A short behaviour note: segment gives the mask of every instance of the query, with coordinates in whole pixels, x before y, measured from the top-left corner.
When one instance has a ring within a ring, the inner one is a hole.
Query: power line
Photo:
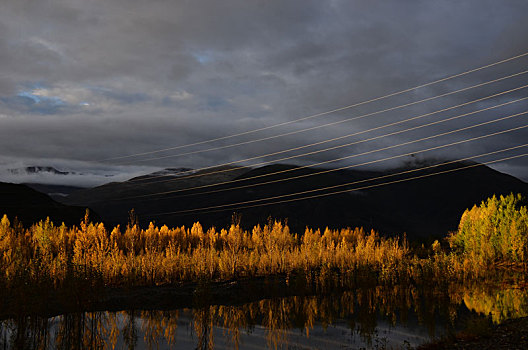
[[[302,191],[304,192],[299,192],[270,197],[266,198],[254,199],[247,201],[230,204],[226,204],[215,206],[207,207],[199,209],[190,209],[174,212],[169,212],[174,214],[179,213],[193,212],[201,210],[214,209],[222,207],[231,206],[241,204],[260,202],[261,201],[293,196],[305,193],[306,191]],[[456,142],[449,144],[450,147],[456,144],[478,140],[489,137],[499,135],[506,133],[523,129],[528,127],[528,125],[525,125],[517,127],[508,129],[468,139]],[[322,187],[324,188],[317,189],[317,191],[321,191],[326,189],[326,187]],[[516,115],[527,114],[528,111],[524,112]],[[372,164],[372,163],[366,163],[361,165]],[[311,190],[307,192],[312,192],[316,190]],[[439,145],[438,148],[442,148]]]
[[[456,74],[413,87],[398,91],[378,97],[331,110],[307,116],[293,120],[272,125],[234,134],[206,140],[183,145],[177,146],[151,151],[133,154],[124,156],[114,157],[99,160],[99,162],[130,158],[145,155],[152,154],[195,146],[222,140],[233,138],[258,132],[295,123],[302,121],[311,119],[326,115],[356,107],[385,99],[436,84],[492,67],[521,58],[528,55],[528,51],[524,53],[482,66],[475,68]]]
[[[441,148],[454,145],[477,140],[501,134],[526,128],[528,125],[524,125],[519,127],[513,128],[476,137],[460,141],[451,143],[446,146],[437,146],[436,149],[440,149]],[[239,204],[251,203],[265,200],[270,199],[276,199],[290,196],[294,195],[303,194],[305,192],[286,194],[262,199],[258,199],[232,204],[221,205],[220,207],[229,206]],[[354,167],[372,164],[377,161],[370,161],[359,165],[355,165]],[[508,118],[528,113],[528,111],[508,116]],[[473,127],[480,126],[485,124],[489,124],[490,122],[481,123]],[[451,133],[461,131],[461,129],[459,129],[446,133]],[[194,211],[196,209],[189,209],[180,212]],[[442,134],[438,134],[428,138],[436,137],[438,135],[447,134],[442,132]],[[330,169],[319,174],[333,170],[334,169]],[[327,188],[322,188],[318,190],[323,190]],[[208,207],[204,209],[209,209],[213,207]],[[417,153],[418,152],[413,152],[409,154]],[[393,159],[397,158],[397,156],[394,156]],[[463,129],[467,129],[472,127],[468,127]],[[436,148],[432,148],[428,150],[435,149]],[[394,147],[393,145],[388,147]],[[215,208],[219,206],[214,207]]]
[[[311,127],[257,139],[240,142],[228,145],[221,146],[177,154],[173,155],[169,155],[135,161],[135,163],[185,156],[226,149],[269,140],[280,138],[318,129],[330,126],[334,126],[352,121],[361,119],[375,115],[405,108],[411,106],[430,101],[462,92],[479,87],[485,86],[497,82],[508,79],[528,73],[528,69],[520,72],[492,80],[456,90],[434,96],[389,108],[384,109],[350,118],[345,119]]]
[[[197,193],[186,194],[182,194],[175,196],[161,198],[164,200],[170,198],[178,198],[223,192],[266,185],[276,183],[278,183],[295,180],[308,177],[349,169],[396,159],[427,152],[444,148],[470,141],[474,141],[474,139],[470,139],[451,143],[439,146],[432,147],[420,150],[397,155],[375,160],[351,165],[336,168],[328,169],[314,173],[304,174],[287,178],[267,181],[254,184],[244,185],[221,189],[205,191]],[[126,199],[139,198],[143,196],[136,196],[134,197],[129,197]],[[152,198],[148,200],[160,200],[158,199]],[[295,168],[293,170],[298,170],[301,168]]]
[[[528,84],[523,86],[460,104],[435,111],[415,116],[399,121],[364,130],[317,142],[280,151],[270,153],[214,166],[193,170],[194,174],[184,175],[180,178],[155,181],[151,181],[146,184],[138,184],[145,185],[156,183],[178,181],[182,179],[187,179],[220,173],[224,173],[238,170],[239,168],[218,169],[214,171],[203,173],[196,173],[202,171],[239,163],[255,159],[276,155],[327,143],[377,130],[415,120],[453,109],[479,102],[489,99],[528,87]],[[308,152],[263,162],[250,165],[253,167],[293,159],[324,152],[357,144],[375,139],[394,135],[394,133],[390,133],[366,140],[362,140],[326,148],[320,150]],[[463,116],[500,107],[506,105],[518,102],[527,99],[522,97],[521,99],[515,100],[462,115]],[[151,176],[144,176],[140,179],[136,180],[137,182],[155,178],[163,178],[167,175],[153,175]],[[401,132],[410,131],[406,129]]]
[[[421,175],[404,179],[395,180],[379,184],[368,185],[360,187],[320,194],[312,195],[300,198],[296,198],[270,202],[266,203],[229,208],[218,210],[208,210],[211,209],[217,209],[225,207],[254,202],[297,195],[312,192],[326,190],[327,188],[323,188],[279,196],[277,196],[255,200],[223,205],[213,206],[204,208],[192,209],[179,211],[144,215],[147,217],[151,217],[180,214],[185,215],[193,212],[206,211],[201,213],[206,213],[230,210],[236,210],[273,205],[297,201],[322,197],[362,190],[372,188],[384,186],[397,183],[414,180],[433,176],[467,169],[475,167],[487,165],[507,160],[523,157],[528,155],[528,153],[524,153],[524,154],[502,158],[497,160],[470,165],[458,168],[446,170],[428,174]],[[439,166],[448,164],[449,163],[444,163],[433,166]],[[341,186],[350,185],[351,183],[339,185]],[[484,155],[479,155],[471,158],[479,157]],[[525,144],[519,147],[524,147],[528,144]],[[421,168],[417,170],[422,170],[426,168]],[[397,173],[393,176],[400,175],[400,174]]]
[[[384,186],[392,184],[414,180],[438,175],[453,172],[464,170],[471,168],[492,164],[507,160],[509,160],[527,156],[528,153],[524,153],[519,155],[507,157],[493,161],[486,162],[470,165],[464,167],[442,171],[434,173],[417,176],[405,179],[397,180],[379,184],[371,185],[329,193],[309,196],[297,199],[282,200],[277,202],[273,202],[256,205],[244,206],[245,207],[230,208],[227,210],[237,210],[244,209],[252,207],[259,207],[297,201],[309,199],[318,198],[349,192],[362,190]],[[225,211],[226,209],[222,210],[215,210],[218,211]]]
[[[441,133],[402,143],[360,153],[346,156],[313,164],[309,166],[303,166],[259,175],[212,184],[191,187],[183,189],[167,191],[115,199],[113,200],[120,200],[151,197],[155,196],[194,190],[199,189],[223,185],[265,177],[290,172],[343,160],[357,157],[377,152],[407,145],[459,132],[513,118],[528,113],[528,111],[520,113],[517,113],[489,121]],[[283,179],[264,182],[258,184],[240,186],[228,189],[230,190],[291,180],[326,173],[379,162],[380,160],[362,163],[358,165],[346,166],[322,171],[317,173],[301,175]],[[456,116],[439,121],[432,122],[424,125],[414,127],[384,135],[379,136],[357,142],[355,144],[368,141],[379,138],[421,128],[459,118],[501,106],[510,103],[506,103],[498,106],[490,107]],[[438,146],[426,150],[433,150],[457,144],[462,142],[456,142],[443,146]],[[419,151],[397,156],[390,157],[383,160],[393,159],[424,151]],[[218,190],[196,193],[191,195],[199,195],[207,193],[214,193],[226,190]],[[528,97],[517,100],[517,101],[528,99]],[[478,137],[469,140],[479,139],[483,137]]]

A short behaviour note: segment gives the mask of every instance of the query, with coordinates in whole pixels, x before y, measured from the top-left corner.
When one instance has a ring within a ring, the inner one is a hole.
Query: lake
[[[236,305],[209,305],[206,297],[202,306],[197,299],[194,308],[184,308],[157,310],[89,311],[75,312],[54,316],[23,315],[0,321],[0,349],[269,349],[384,349],[389,348],[406,349],[455,331],[468,330],[477,330],[491,323],[498,323],[510,318],[528,316],[528,292],[514,284],[473,283],[433,287],[399,286],[381,286],[314,295],[285,296],[259,300]]]

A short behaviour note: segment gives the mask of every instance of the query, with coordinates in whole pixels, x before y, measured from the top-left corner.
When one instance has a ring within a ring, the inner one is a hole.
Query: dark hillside
[[[23,183],[23,184],[39,192],[46,194],[52,198],[52,199],[57,200],[57,198],[61,198],[66,196],[76,191],[84,189],[84,187],[71,186],[65,185],[54,185],[50,184],[32,183]]]
[[[193,212],[184,214],[150,215],[199,208],[220,206],[231,203],[242,202],[353,182],[362,181],[358,184],[308,193],[303,196],[322,194],[346,189],[350,192],[304,200],[236,210],[245,227],[266,223],[269,217],[276,219],[287,219],[291,228],[297,232],[302,232],[306,226],[337,228],[351,226],[359,226],[376,229],[387,234],[406,232],[410,237],[427,237],[431,235],[442,235],[456,228],[462,212],[467,208],[494,194],[508,194],[513,191],[528,194],[528,184],[485,166],[480,166],[435,176],[383,186],[364,189],[357,191],[357,187],[374,185],[429,173],[422,171],[375,181],[369,179],[390,174],[386,172],[347,170],[316,174],[325,169],[301,168],[289,165],[272,165],[250,170],[246,168],[237,170],[237,177],[213,175],[201,177],[189,177],[166,183],[130,182],[109,184],[96,188],[76,192],[66,198],[66,203],[93,207],[110,224],[127,223],[128,211],[134,207],[141,224],[146,225],[150,221],[171,226],[189,224],[198,221],[207,226],[224,227],[230,223],[234,209],[229,207],[214,208],[205,212]],[[169,194],[154,197],[122,198],[174,189],[182,189],[230,179],[242,180],[235,183],[199,190]],[[450,165],[433,168],[429,172],[467,167],[468,163],[455,163]],[[316,175],[267,184],[261,183],[307,175]],[[269,176],[250,178],[284,170],[293,170]],[[278,198],[273,201],[301,198],[303,195]],[[227,189],[221,192],[197,194],[201,191]],[[261,184],[257,186],[238,189],[234,187]],[[261,204],[265,202],[241,204],[237,206]],[[392,173],[409,169],[393,169]]]
[[[463,211],[493,195],[506,195],[510,193],[521,193],[526,197],[528,193],[528,184],[512,176],[494,170],[486,166],[480,166],[444,174],[389,185],[369,190],[369,195],[381,212],[389,214],[398,222],[405,222],[405,231],[422,236],[432,235],[443,235],[449,231],[456,230]],[[455,169],[468,164],[457,163],[452,165],[421,172],[416,174],[429,174],[441,170]]]
[[[56,202],[48,196],[23,185],[0,182],[0,216],[7,214],[9,219],[13,220],[16,216],[24,225],[28,226],[34,223],[49,217],[54,223],[59,224],[63,222],[68,225],[78,225],[85,214],[86,208],[82,206],[81,207],[69,206]],[[95,220],[99,218],[95,213],[91,212],[91,218]]]
[[[201,203],[200,198],[186,197],[182,200],[178,194],[170,194],[153,197],[140,197],[152,193],[165,192],[228,181],[232,180],[248,171],[248,168],[240,167],[222,167],[191,174],[190,176],[158,176],[159,172],[146,176],[142,176],[123,182],[115,182],[89,189],[77,191],[64,198],[57,199],[68,205],[82,205],[87,206],[102,214],[103,219],[108,225],[127,224],[130,210],[134,208],[142,224],[147,224],[151,219],[162,224],[179,225],[183,222],[178,218],[170,218],[166,221],[164,217],[156,218],[146,218],[143,214],[179,210],[188,207],[196,202]],[[191,218],[187,218],[189,223],[196,222]],[[229,169],[233,170],[221,172]]]

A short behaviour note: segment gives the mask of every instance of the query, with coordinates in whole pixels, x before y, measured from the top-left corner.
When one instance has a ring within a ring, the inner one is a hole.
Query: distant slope
[[[24,225],[28,226],[34,223],[49,217],[55,223],[60,225],[63,222],[69,225],[78,225],[85,214],[86,208],[82,207],[68,206],[57,202],[53,200],[48,196],[23,185],[0,182],[0,216],[7,214],[10,220],[13,220],[16,216]],[[93,211],[90,216],[94,219],[99,218]]]
[[[44,184],[38,183],[25,183],[23,184],[37,191],[45,194],[51,197],[52,199],[57,200],[57,198],[61,198],[66,196],[76,191],[82,190],[86,188],[84,187],[61,185]]]
[[[266,223],[268,218],[287,219],[293,230],[302,232],[305,226],[336,228],[350,226],[360,226],[376,229],[388,234],[405,232],[412,237],[426,237],[432,235],[442,235],[456,228],[462,212],[467,208],[494,194],[507,194],[511,192],[518,192],[528,195],[528,184],[485,166],[472,168],[415,180],[323,197],[274,205],[238,210],[245,226]],[[91,189],[76,192],[65,198],[65,203],[93,207],[109,224],[126,223],[129,209],[134,208],[142,225],[154,220],[157,224],[178,225],[189,225],[198,220],[206,225],[226,226],[230,222],[233,209],[214,212],[149,216],[149,214],[178,211],[247,201],[358,181],[363,182],[347,187],[351,190],[359,186],[380,184],[389,181],[428,173],[423,171],[376,181],[365,181],[374,177],[388,175],[389,172],[360,171],[344,170],[315,175],[287,181],[239,189],[232,188],[241,185],[254,184],[308,174],[315,174],[323,169],[301,168],[289,165],[271,165],[255,169],[242,168],[233,172],[197,177],[182,177],[174,181],[161,183],[147,180],[136,182],[113,183]],[[242,179],[286,170],[293,170],[270,176],[266,176],[211,188],[205,190],[224,188],[229,191],[189,196],[201,190],[151,197],[127,198],[157,192],[181,189],[233,179]],[[455,163],[450,165],[433,168],[430,172],[464,167],[469,163]],[[325,193],[348,188],[340,187],[330,190],[310,193],[307,195]],[[409,169],[395,169],[390,172],[395,172]],[[300,198],[296,196],[282,199]]]
[[[141,213],[142,223],[148,223],[149,219],[142,217],[146,213],[175,210],[171,208],[181,208],[184,202],[173,198],[175,194],[154,198],[157,200],[148,200],[152,198],[128,198],[146,195],[153,193],[179,190],[191,187],[206,185],[222,182],[229,181],[249,171],[249,168],[241,167],[221,167],[202,171],[185,176],[180,174],[191,169],[174,169],[170,168],[165,172],[157,172],[153,174],[141,176],[122,182],[114,182],[93,188],[77,191],[64,198],[57,198],[63,204],[87,206],[102,214],[103,221],[112,225],[127,223],[130,209],[134,208],[137,213]],[[179,224],[180,219],[166,221],[170,225]],[[155,220],[161,222],[163,220]]]

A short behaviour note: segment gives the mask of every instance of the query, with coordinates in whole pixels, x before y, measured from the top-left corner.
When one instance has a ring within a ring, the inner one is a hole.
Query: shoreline
[[[482,350],[518,350],[528,349],[528,317],[507,320],[500,324],[496,325],[492,325],[477,332],[473,332],[463,331],[449,337],[421,345],[416,348],[418,350],[433,350],[452,349],[467,350],[471,349]]]
[[[77,286],[73,289],[56,290],[45,292],[33,290],[26,293],[12,293],[8,295],[2,295],[0,306],[0,320],[8,319],[23,316],[40,316],[49,317],[72,312],[123,311],[121,310],[167,310],[185,308],[198,308],[210,305],[239,305],[264,299],[294,296],[305,296],[321,294],[321,289],[314,283],[307,283],[304,276],[285,275],[279,275],[255,277],[224,281],[198,282],[186,282],[175,285],[143,286],[129,287],[82,287]],[[356,289],[356,286],[334,286],[324,293],[330,294]],[[86,288],[92,288],[92,293],[87,296]],[[361,288],[369,288],[375,285],[365,284]]]

